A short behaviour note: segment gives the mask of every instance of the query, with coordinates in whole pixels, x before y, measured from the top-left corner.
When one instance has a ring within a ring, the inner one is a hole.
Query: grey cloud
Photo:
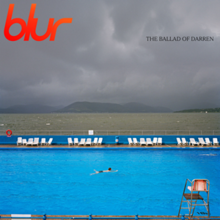
[[[55,42],[47,40],[40,42],[31,40],[25,43],[22,39],[16,42],[11,42],[6,40],[3,33],[8,7],[11,2],[4,0],[0,3],[0,56],[0,92],[1,108],[20,103],[24,104],[35,103],[54,105],[66,105],[76,101],[93,101],[123,103],[133,101],[138,101],[149,105],[166,106],[175,109],[198,107],[216,107],[220,105],[220,86],[219,67],[220,63],[219,40],[220,30],[218,23],[220,17],[218,9],[220,5],[219,1],[203,1],[199,0],[187,1],[156,0],[148,1],[90,1],[50,0],[44,1],[36,0],[37,6],[35,16],[39,18],[37,29],[37,35],[45,34],[49,18],[53,17],[57,20],[63,17],[73,17],[73,24],[63,24],[58,28]],[[146,40],[146,36],[155,36],[215,36],[214,42],[150,42]],[[13,17],[20,17],[27,21],[31,4],[29,0],[16,0]],[[11,29],[11,33],[16,34],[19,30],[19,26],[14,25]]]

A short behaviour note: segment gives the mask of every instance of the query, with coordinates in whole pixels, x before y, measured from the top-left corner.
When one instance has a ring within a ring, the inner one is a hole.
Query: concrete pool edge
[[[120,147],[116,145],[105,145],[93,147],[87,147],[62,145],[62,146],[55,145],[45,146],[24,146],[4,145],[0,145],[0,149],[4,150],[11,149],[33,149],[37,150],[42,149],[58,149],[56,150],[65,149],[70,149],[75,150],[79,149],[86,150],[100,150],[98,149],[105,150],[115,150],[113,149],[120,150],[144,150],[188,150],[220,150],[220,146],[215,146],[209,147],[203,146],[205,147],[193,147],[189,146],[181,147],[177,145],[171,146],[170,145],[151,147],[132,147],[128,145],[121,147]]]

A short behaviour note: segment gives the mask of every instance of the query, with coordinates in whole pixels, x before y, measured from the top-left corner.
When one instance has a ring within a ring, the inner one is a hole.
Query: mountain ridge
[[[55,111],[63,107],[59,106],[55,107],[50,106],[34,104],[29,104],[31,105],[17,105],[11,106],[7,108],[0,108],[0,113],[3,114],[23,114],[46,113],[50,113]]]
[[[64,107],[59,106],[55,107],[35,104],[27,105],[17,105],[11,106],[7,108],[1,108],[0,111],[1,114],[31,114],[56,113],[164,113],[173,112],[172,110],[165,107],[159,107],[161,106],[154,107],[146,105],[141,103],[133,102],[122,104],[111,103],[91,102],[76,102]]]
[[[145,105],[146,104],[132,102],[124,104],[107,103],[93,102],[75,102],[55,112],[60,113],[148,113],[167,112],[171,112],[173,111],[169,109],[164,107],[153,107]]]
[[[197,108],[189,109],[174,111],[170,109],[165,107],[159,106],[154,107],[146,105],[142,103],[135,102],[131,102],[123,104],[109,103],[93,102],[89,102],[85,101],[83,102],[75,102],[71,104],[64,107],[62,106],[51,106],[35,104],[25,105],[16,105],[5,108],[0,108],[0,114],[27,114],[60,113],[172,113],[170,112],[177,113],[207,113],[220,113],[220,108]]]

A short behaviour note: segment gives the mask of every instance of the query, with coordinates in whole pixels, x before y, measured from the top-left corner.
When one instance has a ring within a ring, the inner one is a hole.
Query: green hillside
[[[148,113],[167,112],[171,112],[173,111],[169,109],[164,107],[153,107],[149,106],[139,103],[129,103],[121,105],[120,104],[108,103],[88,102],[75,102],[55,112],[64,113]]]

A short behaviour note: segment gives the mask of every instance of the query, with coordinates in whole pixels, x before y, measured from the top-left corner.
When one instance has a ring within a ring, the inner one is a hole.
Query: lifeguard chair
[[[183,192],[183,193],[179,210],[178,216],[179,218],[182,209],[187,209],[189,210],[189,214],[184,214],[187,215],[190,217],[193,216],[195,209],[196,206],[203,206],[205,207],[207,212],[207,216],[210,217],[209,204],[209,198],[210,182],[206,179],[195,179],[191,181],[188,179],[187,178],[185,185]],[[190,191],[192,192],[190,193],[188,193],[184,192],[188,189]],[[182,207],[184,203],[187,203],[187,207]],[[206,193],[205,198],[203,195],[204,193]],[[202,192],[203,192],[203,194],[199,194]]]

